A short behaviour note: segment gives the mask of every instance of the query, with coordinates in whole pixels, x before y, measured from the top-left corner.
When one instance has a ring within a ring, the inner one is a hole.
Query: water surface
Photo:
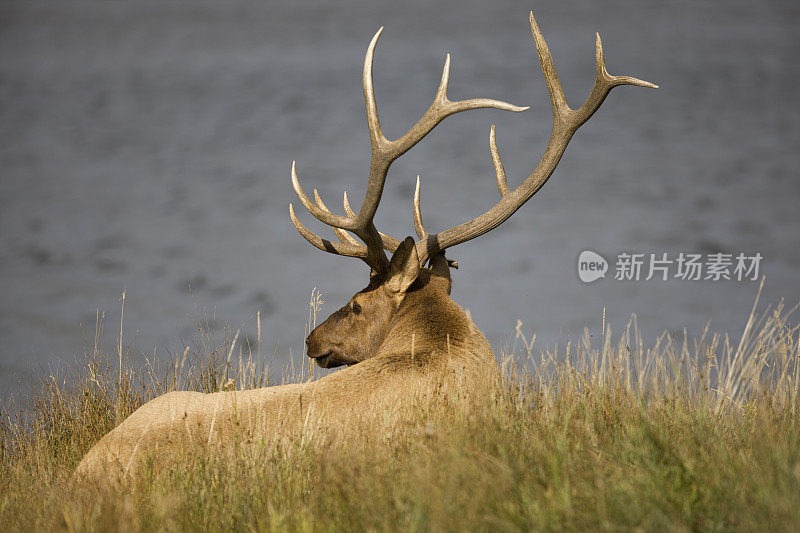
[[[494,123],[512,187],[540,158],[552,125],[548,97],[530,36],[526,14],[533,7],[551,48],[570,104],[579,106],[593,81],[594,31],[603,35],[609,71],[658,82],[659,89],[616,88],[596,116],[576,135],[549,184],[510,220],[489,235],[451,250],[462,267],[455,274],[454,298],[469,311],[497,350],[510,339],[518,318],[542,346],[600,330],[604,308],[608,325],[619,330],[634,311],[648,335],[664,330],[698,332],[709,319],[715,331],[739,332],[756,294],[757,282],[616,281],[607,278],[588,285],[578,279],[575,263],[581,250],[595,250],[610,259],[620,252],[762,253],[767,278],[763,302],[799,301],[800,97],[799,9],[794,2],[618,2],[583,2],[323,3],[6,2],[0,8],[0,394],[5,396],[36,369],[81,357],[92,338],[98,310],[106,313],[105,344],[113,350],[119,325],[121,292],[126,290],[124,343],[141,363],[144,356],[165,360],[197,336],[194,319],[205,316],[255,339],[255,312],[262,311],[265,351],[282,359],[301,352],[311,290],[317,286],[324,294],[323,315],[333,311],[368,280],[362,263],[321,253],[300,239],[288,218],[290,162],[296,159],[305,190],[319,189],[329,205],[337,205],[345,188],[355,204],[364,192],[369,153],[360,82],[363,52],[378,26],[387,27],[376,52],[375,81],[382,122],[389,138],[401,136],[430,104],[446,51],[452,52],[451,98],[492,97],[534,107],[522,114],[486,110],[451,117],[392,167],[376,223],[397,238],[413,233],[410,204],[416,174],[422,174],[425,223],[433,232],[478,216],[498,199],[488,149],[489,124]],[[304,220],[318,232],[326,232],[303,212]]]

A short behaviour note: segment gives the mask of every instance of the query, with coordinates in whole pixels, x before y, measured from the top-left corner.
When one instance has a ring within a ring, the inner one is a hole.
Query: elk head
[[[513,190],[509,188],[497,146],[494,126],[490,128],[489,142],[500,198],[488,211],[474,219],[435,234],[429,234],[423,225],[420,202],[420,181],[418,175],[413,201],[413,218],[418,241],[410,237],[401,241],[378,231],[373,222],[390,165],[423,138],[447,116],[470,109],[491,108],[519,112],[529,109],[500,101],[482,98],[452,101],[447,98],[450,56],[446,56],[442,77],[433,102],[417,123],[399,139],[389,140],[383,135],[378,116],[372,81],[372,67],[374,50],[383,28],[378,30],[367,49],[362,78],[371,144],[371,163],[366,193],[358,214],[352,210],[345,191],[343,200],[344,216],[334,214],[328,209],[315,189],[313,202],[300,186],[294,161],[291,170],[292,185],[302,204],[319,220],[331,227],[340,242],[332,242],[313,233],[298,220],[290,203],[290,218],[301,235],[318,249],[339,255],[360,258],[371,268],[370,283],[310,334],[307,340],[308,355],[324,368],[355,364],[376,354],[396,324],[396,317],[413,304],[418,307],[437,299],[410,298],[410,294],[426,292],[445,295],[449,302],[450,283],[449,268],[458,268],[457,262],[444,259],[445,249],[475,238],[500,225],[539,190],[553,173],[574,133],[596,112],[614,86],[629,85],[656,88],[654,84],[627,76],[612,76],[606,70],[600,37],[596,34],[596,75],[594,85],[585,103],[575,110],[568,106],[549,49],[531,12],[530,23],[534,41],[549,92],[553,111],[553,127],[544,155],[531,173]],[[395,253],[390,262],[383,250]],[[432,268],[422,268],[430,259]],[[427,317],[434,316],[428,308]],[[350,232],[361,239],[362,245]]]
[[[368,286],[354,295],[346,305],[331,315],[328,319],[313,330],[306,340],[308,356],[316,360],[318,365],[325,368],[355,364],[377,353],[389,331],[394,318],[406,300],[406,296],[415,284],[422,286],[425,282],[419,279],[421,270],[413,238],[409,237],[402,242],[393,255],[389,265],[389,269],[385,276],[375,275]],[[430,278],[430,274],[422,277]]]

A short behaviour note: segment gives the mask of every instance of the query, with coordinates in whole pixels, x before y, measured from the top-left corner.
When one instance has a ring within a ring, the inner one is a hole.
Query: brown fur
[[[250,390],[209,394],[190,392],[169,392],[145,404],[104,437],[82,458],[75,475],[92,480],[131,480],[146,459],[158,468],[186,452],[216,453],[238,443],[270,442],[300,432],[309,425],[347,430],[346,422],[372,417],[406,417],[411,403],[424,404],[440,399],[442,390],[476,398],[492,392],[499,382],[499,372],[490,346],[463,309],[450,299],[450,271],[443,256],[436,257],[432,269],[420,268],[413,240],[409,237],[394,255],[386,279],[375,279],[308,336],[308,353],[325,366],[350,365],[317,381]],[[354,302],[361,307],[360,313],[354,313]]]

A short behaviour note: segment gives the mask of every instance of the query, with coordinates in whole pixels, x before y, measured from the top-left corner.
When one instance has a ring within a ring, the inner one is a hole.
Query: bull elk
[[[104,437],[82,458],[76,474],[88,476],[131,476],[143,457],[159,463],[193,446],[208,452],[238,440],[257,441],[271,440],[285,431],[297,431],[312,418],[338,428],[349,418],[375,413],[402,413],[410,401],[429,401],[443,389],[478,397],[499,384],[499,371],[490,345],[468,315],[450,297],[450,269],[459,266],[444,257],[445,250],[483,234],[503,223],[544,185],[553,172],[574,132],[594,114],[612,88],[620,85],[657,86],[628,76],[610,76],[606,69],[599,34],[596,39],[596,78],[586,103],[576,109],[569,108],[548,48],[531,12],[530,25],[553,108],[553,127],[545,152],[535,169],[513,190],[509,187],[496,143],[494,127],[490,129],[489,144],[500,198],[489,210],[472,220],[432,235],[424,228],[421,212],[419,177],[413,197],[413,218],[418,240],[408,237],[401,241],[378,231],[373,220],[380,202],[389,166],[449,115],[472,109],[491,108],[519,112],[528,108],[485,98],[451,101],[447,95],[450,59],[448,54],[433,102],[414,127],[397,140],[389,140],[382,134],[372,82],[373,53],[383,28],[378,30],[367,49],[363,71],[363,85],[371,144],[370,172],[364,199],[357,213],[352,210],[344,193],[344,216],[331,213],[315,189],[313,202],[300,185],[293,162],[290,180],[300,201],[310,213],[333,229],[338,243],[317,236],[299,221],[290,203],[289,216],[302,237],[320,250],[363,260],[371,268],[369,284],[307,336],[307,355],[322,367],[348,366],[316,381],[240,391],[225,391],[212,394],[169,392],[145,404]],[[392,252],[390,261],[384,251]]]

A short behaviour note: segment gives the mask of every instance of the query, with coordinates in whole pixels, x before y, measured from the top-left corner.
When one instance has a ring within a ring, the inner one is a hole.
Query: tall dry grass
[[[504,353],[505,391],[480,409],[462,409],[456,398],[445,397],[435,408],[417,409],[412,423],[398,427],[387,421],[354,434],[310,432],[286,440],[245,447],[230,442],[233,452],[223,457],[187,457],[164,472],[149,472],[122,494],[70,486],[70,474],[86,449],[140,405],[161,393],[178,388],[210,392],[226,386],[251,387],[278,382],[269,363],[259,360],[260,346],[249,347],[230,332],[217,337],[201,324],[198,341],[166,367],[134,371],[120,353],[104,354],[98,348],[103,326],[99,322],[95,342],[79,369],[42,378],[40,387],[20,403],[6,407],[0,427],[0,530],[228,530],[455,530],[586,529],[709,530],[796,529],[800,523],[800,428],[797,408],[800,382],[800,336],[790,311],[781,305],[757,313],[755,305],[739,340],[704,332],[698,339],[661,335],[652,346],[644,346],[634,318],[620,335],[603,326],[596,345],[588,332],[581,341],[538,353],[519,324],[514,344]]]

